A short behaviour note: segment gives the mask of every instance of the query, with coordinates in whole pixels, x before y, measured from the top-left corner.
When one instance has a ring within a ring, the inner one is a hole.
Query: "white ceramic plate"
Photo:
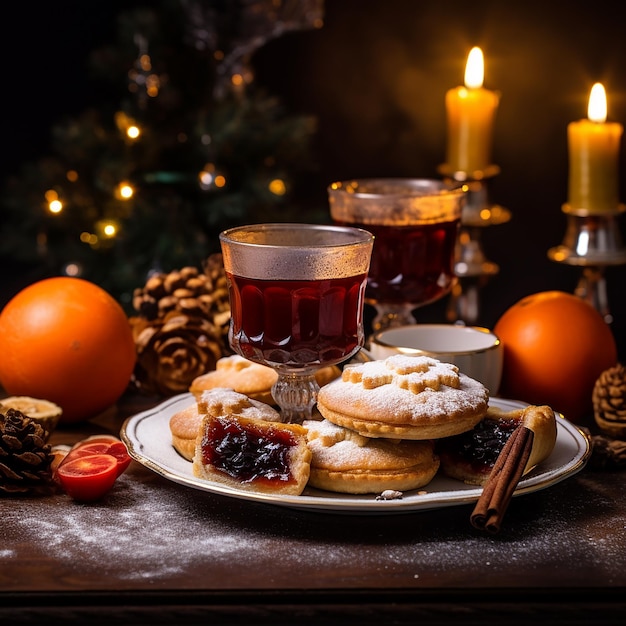
[[[183,394],[169,399],[153,409],[138,414],[127,419],[122,428],[121,435],[133,458],[148,468],[174,482],[204,491],[245,500],[299,509],[346,513],[405,513],[477,502],[482,489],[474,487],[438,474],[424,489],[404,492],[402,499],[377,500],[375,495],[353,495],[332,493],[307,487],[301,496],[263,494],[247,492],[197,478],[193,475],[191,463],[178,454],[171,444],[169,421],[171,415],[196,402],[191,394]],[[589,438],[579,429],[559,415],[557,421],[557,438],[555,448],[550,456],[519,483],[515,495],[531,493],[551,486],[573,475],[582,469],[587,461],[591,451]],[[495,398],[490,403],[507,411],[526,405],[520,402]]]

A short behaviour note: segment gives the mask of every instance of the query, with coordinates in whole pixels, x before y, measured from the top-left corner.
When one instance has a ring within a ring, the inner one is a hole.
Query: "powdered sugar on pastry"
[[[371,389],[388,384],[395,384],[414,393],[418,393],[427,388],[438,390],[444,385],[458,389],[460,385],[459,370],[454,364],[444,363],[429,357],[414,357],[397,355],[386,360],[368,363],[368,368],[363,364],[347,367],[342,376],[343,380],[362,384],[364,389]]]
[[[395,384],[414,393],[418,393],[427,388],[438,390],[444,385],[458,389],[460,385],[459,369],[453,364],[445,363],[429,357],[415,357],[400,355],[396,355],[385,360],[365,363],[349,366],[343,372],[342,379],[347,382],[362,383],[364,389],[370,389],[389,384]]]
[[[488,390],[479,382],[459,372],[456,366],[427,357],[395,355],[387,359],[346,366],[341,379],[335,380],[321,389],[318,398],[318,409],[323,416],[335,424],[353,429],[365,436],[412,439],[440,438],[469,430],[480,420],[487,410]]]
[[[231,388],[220,387],[203,391],[200,395],[197,403],[199,412],[203,414],[209,414],[215,416],[236,414],[241,416],[269,421],[281,422],[282,420],[280,413],[272,407],[261,401],[255,400],[242,393],[236,392]]]
[[[335,425],[327,420],[305,420],[304,425],[307,429],[307,437],[310,443],[324,447],[329,447],[342,442],[349,442],[351,448],[358,448],[366,446],[371,439],[355,432]]]
[[[309,485],[326,490],[347,493],[379,493],[385,489],[408,490],[424,486],[433,478],[439,467],[439,460],[434,451],[434,441],[398,441],[365,437],[349,429],[338,426],[328,421],[305,420],[303,424],[307,431],[308,446],[312,454],[310,469]]]
[[[203,390],[228,387],[251,398],[270,404],[274,403],[271,393],[271,387],[276,381],[278,376],[275,370],[267,366],[253,362],[238,355],[230,355],[219,359],[216,364],[216,369],[200,376],[193,380],[189,389],[199,402]]]
[[[303,424],[307,431],[308,444],[313,454],[313,466],[322,468],[340,470],[382,470],[406,468],[415,465],[424,452],[428,450],[428,459],[432,459],[432,446],[420,447],[423,442],[412,442],[390,441],[365,437],[348,429],[334,425],[326,420],[320,421],[309,420]]]

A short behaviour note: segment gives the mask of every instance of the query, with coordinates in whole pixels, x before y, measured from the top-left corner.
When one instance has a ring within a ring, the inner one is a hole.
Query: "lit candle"
[[[454,172],[465,172],[469,174],[484,171],[491,163],[491,151],[494,119],[499,103],[499,93],[483,88],[484,72],[484,61],[481,49],[475,46],[469,53],[465,73],[465,86],[451,89],[447,92],[445,97],[448,125],[447,156],[446,161],[448,167]]]
[[[614,122],[606,122],[607,114],[607,102],[604,88],[601,83],[596,83],[591,90],[588,107],[588,118],[568,124],[569,171],[568,196],[569,209],[575,211],[583,211],[588,214],[597,214],[618,212],[619,198],[619,180],[618,176],[619,146],[624,126]]]

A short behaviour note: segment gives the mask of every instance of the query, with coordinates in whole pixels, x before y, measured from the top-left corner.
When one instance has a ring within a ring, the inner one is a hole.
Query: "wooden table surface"
[[[178,485],[133,462],[105,499],[90,505],[75,503],[65,495],[0,498],[0,624],[44,624],[56,619],[63,624],[192,624],[404,624],[527,624],[623,624],[626,613],[626,471],[587,467],[579,473],[547,489],[512,499],[500,533],[491,537],[472,528],[469,521],[472,505],[393,515],[359,515],[303,511],[235,499]],[[130,394],[102,418],[77,426],[60,428],[53,435],[52,443],[71,443],[93,432],[118,432],[125,418],[159,402]]]

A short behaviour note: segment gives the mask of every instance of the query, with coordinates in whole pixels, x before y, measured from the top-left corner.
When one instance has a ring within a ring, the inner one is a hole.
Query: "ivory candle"
[[[622,124],[606,122],[607,114],[607,102],[604,88],[601,83],[596,83],[591,90],[588,107],[588,118],[568,124],[569,171],[568,192],[568,203],[571,210],[577,211],[584,210],[587,214],[618,213],[619,195],[619,179],[618,175],[619,147],[623,129]]]
[[[491,163],[491,152],[494,120],[499,103],[499,93],[483,88],[484,74],[484,61],[481,49],[475,46],[469,53],[465,73],[465,85],[448,90],[445,99],[448,127],[446,164],[451,170],[471,173],[485,170]]]

